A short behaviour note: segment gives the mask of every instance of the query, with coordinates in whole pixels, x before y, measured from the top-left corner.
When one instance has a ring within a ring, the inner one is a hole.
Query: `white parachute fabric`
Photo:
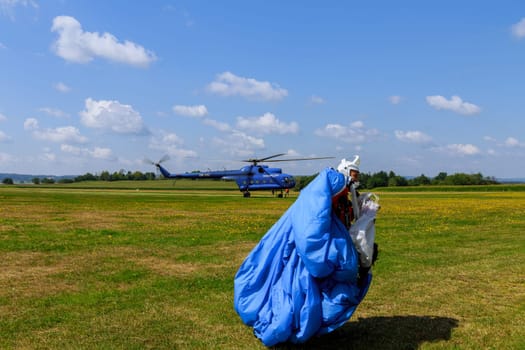
[[[377,212],[380,208],[378,196],[372,193],[364,193],[359,197],[360,207],[360,215],[354,224],[350,227],[349,232],[355,247],[359,254],[360,263],[362,267],[369,267],[372,265],[373,259],[375,235],[375,220]]]

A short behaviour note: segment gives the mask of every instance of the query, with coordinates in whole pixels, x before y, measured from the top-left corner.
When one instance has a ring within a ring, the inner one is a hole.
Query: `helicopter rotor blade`
[[[148,164],[155,165],[155,162],[154,162],[148,158],[144,158],[143,161],[143,162]]]
[[[308,158],[294,158],[286,159],[268,160],[264,161],[267,162],[278,162],[295,161],[303,161],[310,160],[329,159],[333,159],[336,157],[310,157]]]
[[[168,156],[167,154],[163,156],[158,162],[158,164],[159,164],[166,161],[170,159],[169,154]]]
[[[285,153],[279,153],[281,154],[277,154],[263,158],[257,159],[258,158],[253,158],[245,160],[241,160],[244,162],[249,162],[254,164],[255,165],[259,162],[267,161],[269,159],[285,155]]]

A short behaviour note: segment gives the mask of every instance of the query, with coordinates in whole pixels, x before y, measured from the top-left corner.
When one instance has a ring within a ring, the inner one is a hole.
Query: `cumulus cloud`
[[[79,21],[72,17],[68,16],[58,16],[54,18],[51,32],[58,32],[58,37],[53,46],[54,52],[68,62],[81,63],[87,63],[98,57],[112,61],[140,67],[146,67],[151,63],[157,59],[154,53],[135,43],[128,41],[121,42],[113,35],[109,33],[88,32],[83,30]]]
[[[210,126],[220,131],[225,132],[231,131],[231,127],[229,124],[212,119],[208,118],[204,118],[206,119],[203,119],[203,124],[206,125]]]
[[[388,99],[390,103],[395,105],[399,104],[402,100],[402,97],[397,95],[392,95],[394,96],[389,96],[389,98]]]
[[[24,121],[24,130],[31,131],[34,138],[41,140],[53,142],[64,142],[83,143],[87,142],[87,138],[81,135],[79,129],[75,127],[71,126],[67,126],[54,128],[46,128],[44,129],[40,128],[38,121],[34,118],[29,118]]]
[[[215,137],[212,140],[213,146],[221,150],[226,153],[236,157],[246,157],[252,155],[256,149],[257,150],[264,149],[265,145],[264,139],[252,136],[238,130],[232,130],[232,132],[224,137],[223,138]]]
[[[505,140],[504,144],[505,146],[510,148],[525,147],[525,143],[520,142],[519,140],[513,137],[509,137]]]
[[[3,142],[7,142],[11,140],[11,137],[10,137],[2,131],[0,129],[0,143]]]
[[[27,130],[37,130],[39,127],[38,120],[34,118],[27,118],[24,122],[24,129]]]
[[[294,122],[287,123],[283,122],[276,118],[274,114],[270,113],[265,113],[264,115],[257,117],[237,117],[237,127],[240,129],[254,132],[264,134],[276,133],[279,134],[287,134],[289,133],[294,134],[298,132],[299,128],[298,123]]]
[[[342,141],[347,143],[356,144],[365,142],[369,141],[379,135],[379,131],[376,129],[367,129],[362,121],[357,121],[352,123],[348,126],[337,124],[326,124],[323,128],[315,130],[315,135],[323,137],[331,138]]]
[[[15,18],[14,13],[15,9],[17,6],[38,8],[38,5],[36,1],[30,0],[0,0],[0,12],[4,15],[8,17],[12,20],[16,19]]]
[[[183,148],[184,144],[184,140],[175,133],[171,133],[162,131],[159,136],[152,137],[149,144],[149,148],[153,150],[160,151],[163,153],[175,158],[193,158],[197,157],[197,152]]]
[[[397,139],[403,142],[412,143],[423,144],[428,143],[432,141],[432,138],[424,133],[420,131],[407,131],[395,130],[395,135]]]
[[[448,100],[444,97],[439,95],[433,96],[427,96],[426,100],[429,105],[437,110],[442,110],[440,109],[448,110],[464,115],[471,115],[479,113],[482,109],[476,105],[471,103],[465,102],[458,96],[452,96],[450,100]]]
[[[115,158],[111,149],[107,148],[99,147],[94,147],[93,149],[77,147],[72,145],[66,144],[62,144],[61,149],[63,152],[72,154],[78,156],[87,156],[95,159],[110,160],[114,160]]]
[[[104,130],[122,134],[143,134],[147,132],[140,114],[131,107],[133,106],[122,104],[118,101],[104,100],[97,101],[89,98],[85,100],[85,110],[80,112],[81,121],[86,127]]]
[[[280,100],[288,95],[288,91],[278,86],[267,81],[258,81],[252,78],[239,77],[230,72],[225,72],[218,75],[212,83],[208,84],[207,89],[209,92],[223,96],[240,96],[248,98],[264,100]]]
[[[173,110],[176,114],[184,116],[195,117],[199,118],[204,116],[208,114],[208,110],[207,110],[206,106],[202,105],[187,106],[183,105],[174,105]]]
[[[39,108],[39,111],[43,112],[51,116],[59,118],[69,118],[69,114],[59,109],[47,107],[41,107],[43,108]]]
[[[325,100],[321,97],[314,95],[310,97],[310,103],[313,104],[324,104],[325,102]]]
[[[481,153],[481,152],[477,146],[470,144],[451,144],[443,147],[436,149],[441,152],[447,153],[453,156],[471,156],[476,155]]]
[[[69,92],[72,89],[64,83],[62,82],[58,82],[53,85],[56,90],[60,92],[65,93]]]
[[[512,24],[511,30],[512,34],[516,37],[520,39],[524,37],[525,37],[525,18],[522,18],[519,22],[513,25]]]

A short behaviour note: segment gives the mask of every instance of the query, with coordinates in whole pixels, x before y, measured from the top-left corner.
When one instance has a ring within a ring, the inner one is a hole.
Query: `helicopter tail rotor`
[[[165,154],[160,160],[156,162],[153,161],[148,158],[144,158],[144,162],[148,164],[154,165],[156,168],[156,175],[158,178],[160,171],[160,164],[170,159],[169,155]]]

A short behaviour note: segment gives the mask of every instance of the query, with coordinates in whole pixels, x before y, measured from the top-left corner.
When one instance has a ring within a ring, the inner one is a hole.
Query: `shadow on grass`
[[[452,329],[458,326],[458,320],[452,318],[428,316],[392,316],[390,317],[381,317],[359,318],[358,321],[348,323],[331,333],[320,337],[314,338],[303,344],[298,345],[290,344],[281,344],[272,349],[368,349],[394,350],[405,349],[418,349],[422,343],[450,340]]]

